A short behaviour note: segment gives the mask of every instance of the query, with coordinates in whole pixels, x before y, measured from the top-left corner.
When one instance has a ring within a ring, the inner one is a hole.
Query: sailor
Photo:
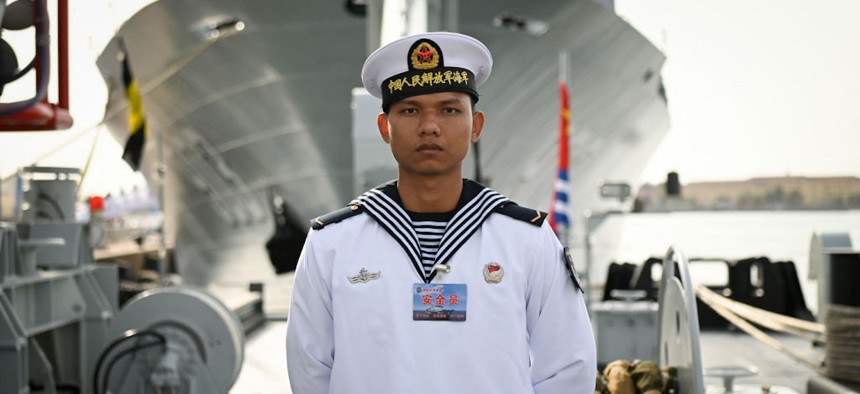
[[[595,387],[596,364],[595,343],[581,288],[568,255],[545,220],[546,213],[518,206],[499,193],[474,181],[462,179],[462,163],[471,145],[481,137],[485,116],[475,109],[479,87],[489,78],[493,58],[485,45],[471,37],[446,31],[408,36],[378,49],[367,58],[361,73],[365,89],[382,100],[382,112],[377,119],[380,134],[398,163],[398,178],[362,194],[339,211],[314,219],[297,267],[287,331],[287,364],[293,392],[304,394],[329,393],[592,393]]]

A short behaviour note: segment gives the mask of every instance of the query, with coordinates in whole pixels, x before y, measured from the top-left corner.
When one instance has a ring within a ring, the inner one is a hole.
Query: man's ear
[[[378,129],[383,140],[386,144],[390,144],[390,137],[388,119],[388,115],[384,113],[380,113],[377,118]]]
[[[471,142],[475,143],[479,140],[482,133],[485,118],[483,113],[477,110],[473,115],[473,122],[471,134]]]

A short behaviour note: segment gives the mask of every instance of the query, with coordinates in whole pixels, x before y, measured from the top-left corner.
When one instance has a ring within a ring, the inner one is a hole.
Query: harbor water
[[[850,233],[854,249],[860,248],[860,210],[833,210],[829,211],[701,211],[644,213],[607,216],[606,221],[592,233],[592,281],[597,284],[604,283],[609,262],[625,262],[640,264],[650,257],[663,257],[670,245],[675,245],[689,258],[717,258],[733,260],[751,257],[766,257],[773,261],[794,261],[807,305],[813,313],[817,313],[817,282],[808,279],[810,242],[814,233]],[[708,284],[716,279],[709,276],[707,271],[698,271],[692,267],[693,280]]]

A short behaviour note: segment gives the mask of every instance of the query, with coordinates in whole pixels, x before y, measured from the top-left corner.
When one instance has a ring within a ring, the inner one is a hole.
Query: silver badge
[[[358,274],[354,276],[347,276],[348,281],[353,284],[360,283],[366,283],[372,280],[378,279],[381,275],[381,271],[379,271],[374,273],[368,272],[363,266]]]
[[[485,265],[483,269],[483,274],[486,282],[491,283],[499,283],[504,275],[504,271],[500,264],[494,262],[490,262]]]

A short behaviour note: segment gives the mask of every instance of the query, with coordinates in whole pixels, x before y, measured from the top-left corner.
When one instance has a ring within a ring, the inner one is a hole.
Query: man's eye
[[[461,112],[456,108],[449,108],[451,107],[443,109],[443,112],[450,114],[457,113]]]
[[[417,109],[415,108],[405,108],[401,110],[401,113],[408,114],[413,114],[417,113]]]

